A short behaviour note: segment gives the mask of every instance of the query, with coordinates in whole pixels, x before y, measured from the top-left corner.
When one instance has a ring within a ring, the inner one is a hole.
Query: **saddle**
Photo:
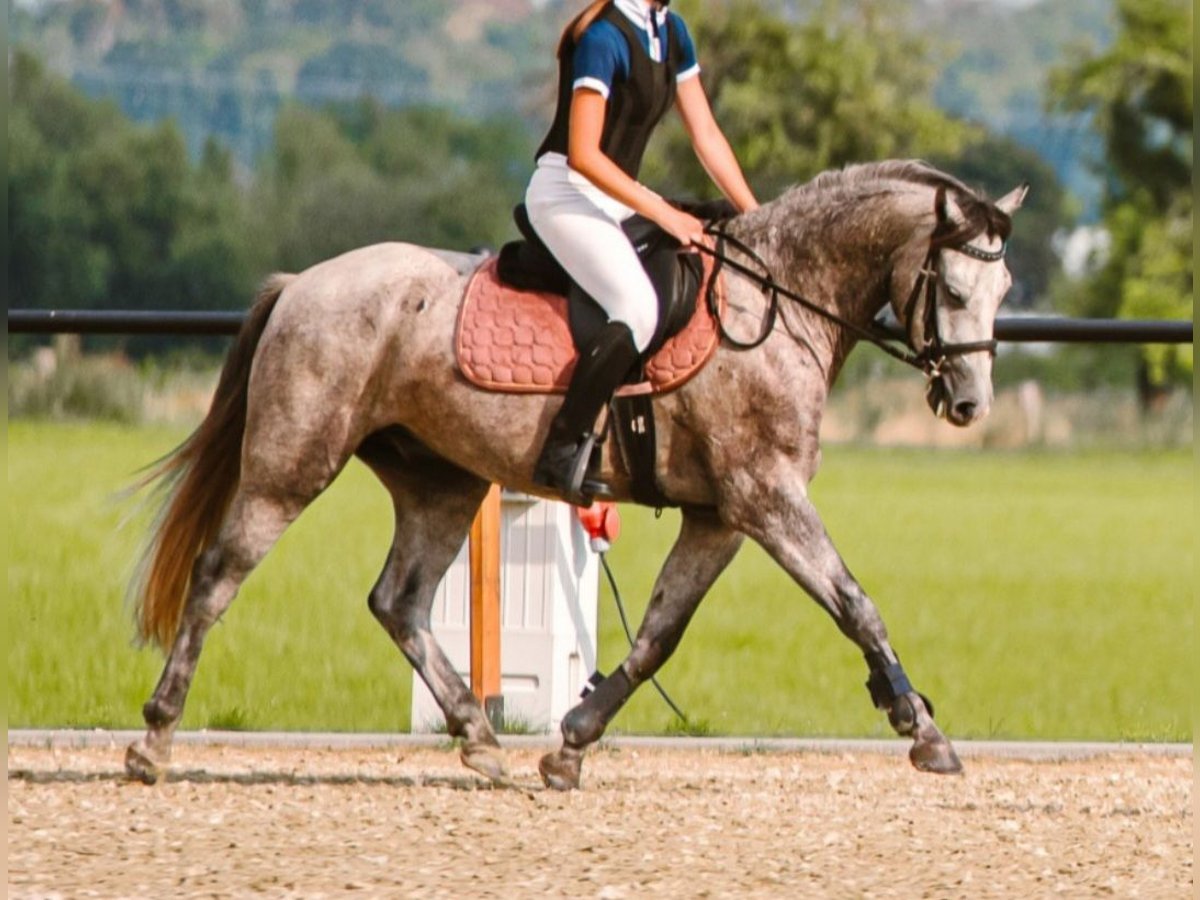
[[[461,306],[456,337],[456,356],[461,373],[472,383],[488,390],[524,393],[560,393],[566,391],[580,346],[586,346],[608,319],[602,308],[567,275],[531,227],[523,204],[514,209],[514,219],[525,240],[506,243],[497,257],[489,257],[470,277]],[[661,393],[677,388],[693,376],[711,356],[720,340],[713,315],[697,298],[711,290],[720,311],[725,297],[721,280],[709,288],[713,267],[710,257],[678,252],[678,243],[650,221],[636,215],[623,224],[659,297],[658,328],[629,384],[618,391],[618,396]],[[733,212],[723,200],[720,204],[698,204],[688,209],[713,219]]]
[[[531,227],[523,204],[514,209],[514,219],[524,239],[506,244],[498,256],[487,258],[469,278],[460,309],[455,343],[458,367],[468,381],[487,390],[522,393],[565,393],[581,346],[586,346],[608,319],[602,308],[568,276]],[[650,396],[675,389],[695,375],[713,355],[720,339],[716,317],[724,311],[723,278],[715,276],[712,257],[679,252],[679,243],[651,221],[636,215],[623,224],[656,291],[659,302],[658,328],[629,382],[617,391],[612,406],[619,447],[630,475],[635,501],[657,507],[674,505],[659,489],[655,470],[655,428]],[[731,217],[735,210],[724,200],[714,204],[680,205],[699,218],[714,219]]]

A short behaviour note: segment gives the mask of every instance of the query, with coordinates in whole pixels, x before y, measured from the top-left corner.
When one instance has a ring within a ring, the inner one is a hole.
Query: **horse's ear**
[[[949,223],[951,217],[946,190],[944,186],[938,186],[936,191],[935,200],[935,209],[938,226],[943,226]]]
[[[1023,183],[995,202],[995,206],[1003,212],[1010,216],[1021,207],[1026,196],[1029,190],[1029,182]]]

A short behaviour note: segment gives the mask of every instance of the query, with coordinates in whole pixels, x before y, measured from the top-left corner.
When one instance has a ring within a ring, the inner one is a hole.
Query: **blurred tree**
[[[295,89],[297,98],[306,103],[315,104],[336,99],[348,101],[362,94],[406,100],[411,97],[423,97],[427,93],[429,77],[424,69],[411,63],[403,51],[388,44],[357,40],[343,40],[335,43],[325,52],[306,61],[297,73]]]
[[[1059,108],[1090,113],[1106,145],[1106,161],[1112,173],[1106,189],[1104,224],[1111,237],[1110,250],[1092,275],[1067,289],[1067,302],[1079,313],[1096,316],[1115,315],[1130,318],[1193,318],[1192,197],[1193,133],[1193,5],[1185,0],[1118,0],[1117,9],[1119,27],[1115,43],[1104,53],[1081,52],[1073,63],[1056,71],[1051,96]],[[1141,378],[1148,398],[1169,381],[1191,384],[1192,345],[1146,348]]]
[[[529,138],[519,124],[506,121],[474,122],[440,109],[418,108],[391,110],[368,98],[352,104],[316,111],[298,106],[286,107],[277,121],[274,151],[259,177],[258,208],[268,216],[263,226],[276,236],[275,265],[292,271],[364,244],[393,240],[464,249],[484,244],[498,246],[512,231],[510,210],[519,198],[532,163]]]
[[[821,0],[799,21],[790,21],[766,4],[742,0],[727,0],[703,4],[681,3],[702,59],[703,76],[715,113],[758,193],[765,199],[830,167],[883,158],[956,154],[977,131],[939,111],[930,100],[935,73],[926,41],[906,28],[903,5],[895,0],[859,0],[851,4]],[[666,130],[647,175],[671,191],[703,196],[712,194],[710,182],[691,154],[686,136],[678,126]]]
[[[232,154],[210,138],[196,163],[190,161],[180,133],[170,122],[147,128],[133,125],[109,103],[90,100],[20,51],[10,67],[9,183],[9,289],[16,306],[75,308],[243,308],[256,280],[271,267],[296,271],[335,254],[370,243],[396,239],[464,249],[483,244],[499,245],[512,231],[510,213],[531,168],[529,138],[519,123],[508,121],[473,122],[438,109],[389,110],[372,99],[319,111],[291,105],[278,118],[273,148],[249,191],[236,184]]]
[[[268,265],[267,250],[269,246],[251,226],[244,191],[235,183],[232,153],[226,148],[211,138],[206,144],[196,171],[187,181],[181,199],[184,214],[171,243],[170,300],[161,300],[159,305],[195,309],[204,309],[245,306],[254,285]]]
[[[119,123],[120,115],[111,104],[91,104],[60,80],[45,77],[42,67],[31,56],[17,51],[10,66],[9,83],[8,231],[10,246],[8,278],[10,305],[54,306],[88,306],[104,296],[111,267],[110,253],[90,240],[87,209],[70,187],[69,149],[94,141],[97,135]]]
[[[18,51],[10,69],[9,262],[10,303],[32,307],[227,308],[244,306],[258,268],[242,199],[234,181],[230,156],[214,144],[207,148],[198,166],[190,165],[180,132],[168,122],[149,129],[134,126],[109,103],[89,100],[64,81],[46,73],[35,59]]]
[[[169,304],[168,286],[171,263],[170,247],[182,216],[181,201],[188,165],[181,136],[171,125],[162,125],[148,131],[135,130],[126,124],[98,135],[95,140],[75,151],[68,160],[70,188],[85,210],[88,241],[105,249],[112,263],[106,285],[108,297],[129,308],[157,308]]]

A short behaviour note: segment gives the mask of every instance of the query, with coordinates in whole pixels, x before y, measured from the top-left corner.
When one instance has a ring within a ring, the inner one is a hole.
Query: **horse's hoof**
[[[919,771],[941,774],[961,774],[963,770],[961,762],[949,741],[940,736],[936,739],[925,741],[917,740],[909,751],[910,762]]]
[[[471,744],[463,747],[460,758],[464,765],[493,782],[499,782],[507,780],[508,772],[504,754],[501,747],[481,744]]]
[[[561,791],[568,791],[578,789],[580,785],[582,754],[577,752],[569,753],[563,750],[543,755],[539,762],[538,769],[545,786],[551,789]]]
[[[160,781],[165,773],[165,765],[160,763],[153,758],[142,741],[129,745],[126,752],[124,764],[127,775],[131,778],[147,785],[153,785]]]

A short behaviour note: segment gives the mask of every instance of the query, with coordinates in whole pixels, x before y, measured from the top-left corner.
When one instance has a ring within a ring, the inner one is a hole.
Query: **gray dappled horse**
[[[927,371],[929,405],[955,425],[968,426],[990,409],[994,316],[1012,280],[1000,256],[1025,186],[992,204],[951,177],[918,162],[885,162],[828,173],[725,225],[730,240],[726,338],[707,366],[686,385],[656,399],[659,485],[682,509],[682,528],[654,587],[634,648],[621,665],[563,719],[561,747],[538,765],[547,786],[578,788],[582,757],[635,689],[668,659],[703,596],[748,536],[759,543],[826,611],[866,656],[871,697],[899,734],[912,737],[911,761],[919,770],[956,773],[962,766],[923,698],[906,679],[876,607],[846,569],[807,494],[819,463],[819,429],[828,392],[853,345],[889,303],[906,331],[912,357]],[[456,316],[470,262],[457,255],[396,243],[365,247],[265,284],[225,364],[210,412],[195,433],[156,469],[171,489],[146,554],[137,596],[140,633],[170,651],[160,680],[143,713],[149,730],[126,752],[127,771],[153,782],[165,767],[206,633],[229,606],[240,585],[289,525],[357,454],[381,480],[395,503],[395,536],[382,573],[369,596],[369,607],[428,686],[444,713],[450,734],[463,740],[463,763],[495,780],[506,776],[502,752],[484,713],[435,640],[429,626],[434,590],[461,546],[490,482],[538,494],[530,473],[559,398],[486,392],[467,383],[457,371],[453,351]],[[603,475],[621,500],[630,497],[630,481],[610,441],[604,446]],[[771,272],[784,300],[744,270]],[[735,346],[766,334],[750,351]]]

